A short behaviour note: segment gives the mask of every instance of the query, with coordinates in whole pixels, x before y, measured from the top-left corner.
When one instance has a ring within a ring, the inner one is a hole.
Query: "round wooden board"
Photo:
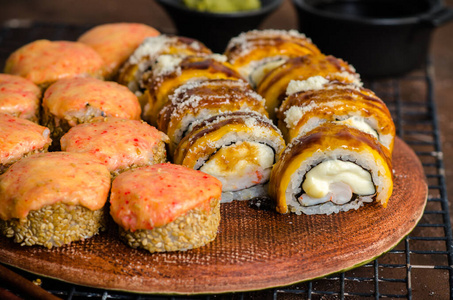
[[[5,237],[0,237],[0,261],[36,274],[80,285],[106,289],[146,293],[185,294],[218,293],[256,290],[285,285],[320,277],[356,266],[372,259],[391,249],[414,228],[423,214],[428,190],[422,166],[414,152],[402,140],[396,139],[393,162],[395,172],[394,191],[386,209],[377,204],[371,204],[354,211],[330,215],[298,216],[293,214],[281,215],[273,211],[250,208],[248,201],[221,204],[222,221],[216,240],[203,248],[182,252],[152,254],[142,250],[131,249],[116,238],[117,230],[113,225],[107,232],[82,242],[50,250],[40,247],[21,247]]]

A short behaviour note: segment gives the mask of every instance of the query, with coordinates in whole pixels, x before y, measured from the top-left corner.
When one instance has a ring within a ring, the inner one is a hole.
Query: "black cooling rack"
[[[443,160],[434,96],[433,76],[429,61],[424,68],[404,77],[365,82],[365,86],[371,89],[387,103],[396,124],[398,136],[413,148],[423,165],[429,186],[428,202],[423,216],[420,222],[410,235],[406,237],[392,250],[375,260],[360,267],[320,279],[285,287],[253,292],[217,295],[187,296],[142,295],[113,291],[109,291],[73,285],[56,280],[45,278],[10,267],[8,267],[31,281],[41,280],[41,287],[55,295],[64,299],[228,299],[358,299],[366,298],[419,299],[449,299],[453,293],[453,273],[452,264],[453,260],[452,237],[448,206]],[[18,20],[11,20],[0,29],[0,67],[3,71],[4,62],[12,51],[27,43],[37,39],[64,40],[74,40],[91,26],[43,23],[36,23]],[[0,281],[0,288],[9,289],[20,296],[21,292],[13,289]]]

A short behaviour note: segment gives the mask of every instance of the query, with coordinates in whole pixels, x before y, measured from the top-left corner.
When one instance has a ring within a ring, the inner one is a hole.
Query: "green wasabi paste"
[[[260,0],[183,0],[184,4],[188,7],[196,10],[209,12],[216,13],[226,13],[237,12],[241,11],[258,9],[261,5]]]

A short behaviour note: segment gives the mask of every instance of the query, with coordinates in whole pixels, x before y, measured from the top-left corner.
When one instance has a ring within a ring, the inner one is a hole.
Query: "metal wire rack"
[[[358,299],[366,298],[421,299],[447,299],[453,296],[453,260],[452,237],[448,206],[442,151],[440,141],[436,109],[434,102],[434,85],[431,65],[428,61],[424,69],[415,72],[405,77],[366,82],[365,86],[371,89],[387,103],[396,124],[398,136],[413,148],[423,165],[429,186],[428,202],[423,216],[417,227],[392,250],[377,259],[358,268],[316,280],[279,288],[253,292],[216,295],[185,296],[141,295],[83,287],[47,278],[40,278],[42,287],[57,296],[66,299],[237,299]],[[0,66],[2,70],[5,61],[11,52],[23,45],[37,39],[64,40],[74,40],[91,26],[29,22],[17,20],[11,20],[0,29]],[[39,276],[14,268],[8,267],[30,280],[36,280]],[[4,283],[0,282],[0,288],[11,289]],[[20,296],[20,291],[12,291]]]

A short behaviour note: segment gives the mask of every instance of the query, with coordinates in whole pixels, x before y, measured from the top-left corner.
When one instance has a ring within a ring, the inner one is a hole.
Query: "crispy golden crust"
[[[372,118],[376,125],[373,129],[377,131],[379,138],[385,136],[392,136],[385,145],[392,153],[395,134],[395,127],[390,113],[385,103],[370,90],[359,87],[337,83],[328,85],[319,90],[312,90],[296,93],[289,96],[283,102],[277,112],[278,123],[288,142],[301,134],[301,130],[314,118],[328,122],[334,122],[339,120],[344,116],[359,116],[362,118]],[[291,120],[294,124],[288,124],[288,112],[295,109],[299,111],[301,117],[297,120]]]
[[[252,90],[248,83],[242,80],[220,79],[215,79],[194,83],[189,83],[178,88],[174,93],[169,96],[169,100],[159,113],[158,124],[159,129],[168,134],[170,141],[170,153],[172,153],[181,139],[192,123],[203,120],[218,114],[243,110],[254,111],[266,116],[268,115],[264,107],[264,99]]]
[[[148,98],[147,107],[144,112],[145,119],[151,122],[152,125],[156,125],[158,115],[163,106],[167,103],[169,95],[178,87],[189,81],[212,79],[231,79],[235,80],[243,78],[231,67],[229,63],[223,62],[211,57],[197,56],[189,56],[182,59],[180,63],[173,69],[167,72],[162,73],[150,72],[146,82],[146,94]]]
[[[201,122],[195,126],[190,133],[181,140],[175,152],[174,158],[174,162],[192,168],[196,165],[199,160],[215,152],[220,146],[215,144],[224,138],[226,134],[237,134],[239,140],[255,141],[267,144],[274,149],[276,160],[277,160],[285,144],[280,132],[268,119],[256,113],[236,111],[236,112],[227,113],[212,117]]]
[[[281,213],[288,213],[286,192],[290,184],[292,175],[297,172],[301,165],[306,161],[310,161],[315,154],[320,155],[325,152],[325,158],[331,158],[329,154],[333,151],[339,151],[340,155],[346,155],[365,153],[373,158],[373,163],[375,162],[377,167],[382,168],[379,172],[379,176],[386,179],[389,188],[380,194],[379,190],[375,198],[385,207],[393,189],[393,175],[392,170],[391,155],[387,149],[383,147],[370,135],[356,129],[341,125],[327,123],[316,128],[308,133],[293,140],[286,148],[281,157],[272,170],[269,191],[270,195],[277,203],[277,211]]]
[[[314,76],[321,76],[331,80],[335,80],[347,83],[360,83],[359,76],[352,67],[342,60],[331,56],[318,55],[316,56],[305,55],[307,56],[298,57],[287,60],[284,64],[274,69],[267,74],[260,83],[257,88],[257,92],[266,99],[266,106],[271,119],[275,119],[275,110],[286,97],[286,90],[288,85],[291,80],[304,80]]]

